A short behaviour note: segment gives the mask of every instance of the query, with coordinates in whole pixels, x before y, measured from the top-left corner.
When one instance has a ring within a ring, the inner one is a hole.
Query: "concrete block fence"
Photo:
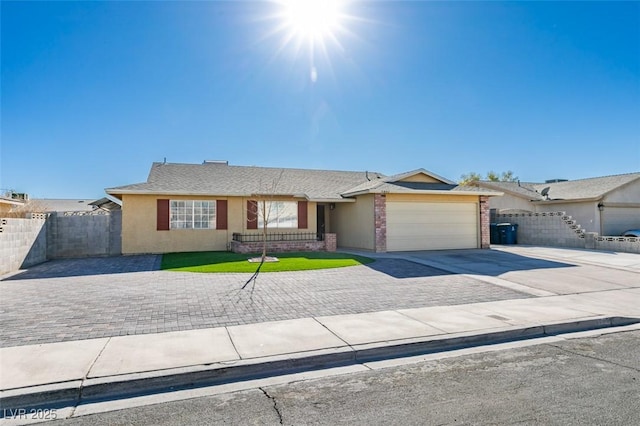
[[[39,214],[29,218],[0,218],[0,274],[7,273],[43,262],[49,259],[100,256],[111,256],[121,254],[121,211],[97,214],[71,214],[59,212],[46,215]]]
[[[31,266],[43,262],[47,260],[46,219],[30,219],[0,218],[0,274]]]
[[[547,246],[555,247],[582,248],[609,251],[640,253],[640,238],[612,236],[601,236],[596,233],[586,233],[572,217],[564,212],[539,212],[537,213],[521,213],[495,214],[492,219],[497,223],[510,223],[518,225],[517,238],[519,244]]]

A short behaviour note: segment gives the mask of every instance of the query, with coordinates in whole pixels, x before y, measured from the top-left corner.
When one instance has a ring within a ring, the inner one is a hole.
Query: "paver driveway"
[[[0,347],[14,346],[123,335],[164,332],[317,316],[359,313],[398,309],[460,304],[531,297],[526,294],[490,284],[462,275],[458,275],[399,259],[380,259],[370,265],[314,271],[266,273],[260,275],[253,291],[240,289],[250,274],[211,274],[158,271],[159,256],[128,256],[124,257],[51,261],[32,268],[25,272],[0,281],[0,291],[3,302],[0,306]]]

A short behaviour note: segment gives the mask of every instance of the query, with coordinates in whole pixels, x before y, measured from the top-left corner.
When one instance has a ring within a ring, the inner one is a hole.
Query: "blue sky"
[[[11,189],[40,198],[99,198],[104,188],[144,181],[152,161],[199,163],[206,159],[229,160],[229,164],[372,171],[393,174],[422,167],[457,181],[462,173],[512,170],[524,181],[564,178],[572,179],[640,171],[640,2],[447,2],[371,1],[345,3],[336,41],[325,39],[325,53],[317,43],[312,60],[306,43],[285,42],[288,30],[279,31],[281,6],[271,2],[138,2],[1,2],[1,108],[0,189]],[[317,79],[311,79],[312,65]]]

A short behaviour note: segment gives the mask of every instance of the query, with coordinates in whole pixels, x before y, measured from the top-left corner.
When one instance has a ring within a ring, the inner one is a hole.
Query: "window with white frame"
[[[170,200],[170,229],[216,229],[216,201],[188,200]]]
[[[267,228],[298,228],[298,204],[294,201],[258,201],[258,229],[263,228],[265,220],[267,221]]]

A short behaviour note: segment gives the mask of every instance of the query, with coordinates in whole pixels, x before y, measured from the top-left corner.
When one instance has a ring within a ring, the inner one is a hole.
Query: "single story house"
[[[235,166],[219,161],[206,161],[202,164],[153,163],[146,182],[105,189],[108,194],[122,201],[122,254],[226,250],[246,236],[258,237],[266,220],[269,234],[292,235],[304,234],[310,238],[334,233],[339,247],[383,252],[388,251],[482,248],[489,248],[489,215],[488,200],[490,196],[501,195],[498,191],[460,186],[449,180],[423,169],[390,176],[364,171],[341,171]]]
[[[626,230],[640,228],[640,173],[625,174],[574,180],[555,179],[540,183],[478,181],[472,184],[476,187],[504,192],[504,196],[489,199],[490,208],[498,213],[521,212],[554,212],[563,211],[572,217],[587,232],[596,232],[601,235],[614,236],[619,235]]]

